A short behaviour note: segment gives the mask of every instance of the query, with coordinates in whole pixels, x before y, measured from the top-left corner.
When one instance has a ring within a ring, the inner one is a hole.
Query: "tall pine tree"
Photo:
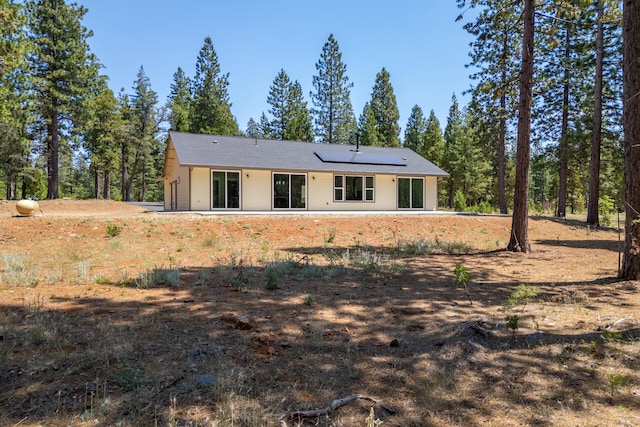
[[[399,138],[400,128],[398,121],[400,116],[398,110],[396,98],[390,80],[390,74],[384,67],[376,76],[376,79],[373,87],[370,104],[376,123],[378,145],[389,147],[396,147],[400,146]]]
[[[156,136],[158,131],[157,106],[158,101],[156,92],[152,90],[150,80],[141,66],[133,86],[134,92],[132,99],[132,113],[133,135],[132,143],[135,154],[132,167],[133,177],[137,184],[137,201],[147,201],[147,185],[151,178],[156,179],[155,166],[153,160],[153,154],[158,152]],[[130,197],[124,200],[130,201]]]
[[[191,132],[232,136],[240,134],[238,125],[231,112],[231,105],[228,93],[229,73],[222,74],[220,64],[211,38],[207,36],[197,58],[195,75],[192,81],[192,87],[193,103],[189,111],[190,115],[190,124],[189,128]]]
[[[273,137],[280,140],[289,140],[312,141],[313,137],[312,130],[311,117],[306,102],[303,97],[301,86],[298,81],[291,81],[285,70],[280,70],[273,82],[266,102],[272,107],[269,111],[273,117],[270,128]]]
[[[190,109],[192,102],[190,80],[185,74],[180,66],[173,76],[173,81],[170,87],[170,92],[168,106],[170,112],[169,117],[170,129],[176,131],[185,132],[189,132],[189,119]]]
[[[421,151],[424,151],[424,138],[426,130],[426,121],[422,110],[418,105],[414,105],[405,127],[403,146],[412,150],[420,154]]]
[[[339,50],[339,46],[332,33],[323,47],[320,58],[316,65],[317,75],[313,76],[313,85],[316,91],[310,93],[314,107],[311,112],[314,117],[316,137],[323,143],[348,143],[351,135],[357,127],[350,98],[350,90],[353,85],[346,74],[346,66],[342,61],[342,54]]]
[[[29,57],[33,72],[32,81],[39,102],[38,111],[40,122],[45,130],[45,154],[47,161],[47,172],[48,182],[47,199],[55,199],[59,198],[59,155],[61,138],[73,130],[73,125],[82,119],[85,112],[83,102],[89,97],[91,85],[96,81],[99,66],[95,57],[90,53],[87,39],[93,34],[80,23],[87,10],[83,7],[75,4],[68,5],[64,0],[36,0],[27,2],[28,22],[33,50]]]
[[[621,277],[628,280],[640,280],[640,176],[638,172],[640,168],[640,30],[640,3],[635,0],[625,0],[623,12],[624,18],[623,26],[624,54],[624,128],[625,139],[624,148],[625,167],[624,171],[626,195],[625,206],[626,217],[625,224],[625,246]]]

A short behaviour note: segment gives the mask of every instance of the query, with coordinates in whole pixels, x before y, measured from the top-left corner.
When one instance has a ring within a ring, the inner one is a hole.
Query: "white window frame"
[[[210,192],[211,201],[210,202],[210,210],[241,210],[242,206],[242,174],[240,170],[211,169],[210,172],[211,187]],[[214,201],[215,201],[213,184],[214,174],[216,172],[225,174],[225,178],[224,182],[225,186],[225,207],[214,207]],[[229,207],[228,173],[238,173],[238,207]]]
[[[334,202],[365,203],[375,203],[375,175],[334,174],[333,179],[333,192]],[[362,178],[362,199],[352,200],[347,200],[346,198],[347,178]],[[339,176],[341,179],[342,186],[336,186],[336,180]],[[367,187],[367,181],[370,177],[372,181],[372,187]],[[336,191],[341,191],[341,198],[336,198]],[[369,190],[371,193],[371,198],[366,197]]]

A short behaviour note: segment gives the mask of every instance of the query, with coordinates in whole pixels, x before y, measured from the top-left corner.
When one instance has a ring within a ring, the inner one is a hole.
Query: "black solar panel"
[[[379,154],[365,153],[361,151],[353,151],[315,151],[314,154],[322,161],[328,163],[339,163],[362,164],[380,165],[401,166],[407,166],[407,160],[393,155],[385,154]]]

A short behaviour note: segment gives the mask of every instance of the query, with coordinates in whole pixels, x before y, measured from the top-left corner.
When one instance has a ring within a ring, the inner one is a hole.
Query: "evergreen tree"
[[[432,109],[429,116],[426,121],[425,126],[423,149],[417,152],[428,160],[439,166],[443,165],[445,154],[445,144],[442,130],[440,126],[440,123]]]
[[[82,119],[82,114],[86,112],[83,103],[90,93],[90,88],[97,77],[98,64],[95,58],[89,51],[87,40],[92,34],[80,22],[86,12],[85,8],[75,4],[67,5],[64,0],[35,0],[27,2],[28,20],[33,50],[29,57],[33,72],[32,79],[33,87],[39,100],[38,115],[45,130],[45,153],[47,160],[48,187],[47,199],[55,199],[59,197],[59,159],[60,141],[63,134],[72,130],[73,124]]]
[[[26,40],[23,30],[24,18],[22,6],[11,3],[6,0],[0,0],[0,181],[4,181],[5,199],[12,199],[18,196],[18,184],[22,179],[22,198],[27,197],[27,183],[33,179],[29,166],[29,153],[30,149],[27,137],[27,129],[29,121],[29,93],[26,87],[24,56]]]
[[[459,110],[457,99],[454,94],[444,135],[445,147],[445,164],[450,176],[448,180],[448,200],[450,207],[454,207],[456,193],[462,193],[468,206],[476,205],[480,199],[486,199],[489,182],[486,177],[491,169],[482,146],[476,141],[476,133],[473,127],[473,117],[469,112],[465,113]]]
[[[460,187],[461,172],[463,169],[464,156],[465,154],[462,147],[464,146],[463,139],[465,137],[464,132],[462,116],[458,105],[457,98],[454,93],[452,97],[452,104],[450,108],[444,133],[445,151],[444,165],[450,176],[445,180],[447,193],[447,204],[450,208],[454,208],[454,199],[456,190]]]
[[[315,132],[320,141],[326,143],[348,143],[351,134],[356,130],[356,124],[350,97],[350,90],[353,85],[349,80],[346,74],[346,66],[342,61],[342,54],[332,33],[323,47],[320,58],[316,65],[317,75],[313,76],[313,84],[315,92],[310,93],[314,107],[311,112],[315,117]]]
[[[301,85],[297,80],[291,84],[289,93],[290,103],[290,117],[288,125],[285,130],[284,139],[299,141],[305,141],[309,142],[313,141],[313,131],[312,118],[306,102],[304,98]]]
[[[271,139],[273,138],[273,134],[271,128],[271,123],[264,112],[261,115],[260,120],[258,123],[258,132],[261,138],[267,139]]]
[[[170,111],[169,116],[170,129],[176,131],[185,132],[189,132],[189,121],[190,107],[192,103],[190,84],[190,80],[185,74],[181,67],[179,67],[173,77],[173,81],[170,87],[169,104],[168,106]]]
[[[634,0],[625,0],[623,12],[624,68],[624,97],[625,101],[624,118],[624,149],[625,205],[626,218],[625,223],[625,245],[621,278],[629,280],[640,280],[640,173],[640,148],[637,143],[640,139],[640,88],[640,60],[640,3]]]
[[[246,137],[253,138],[260,138],[261,136],[259,130],[258,123],[252,118],[250,118],[247,123],[247,126],[245,132],[244,131]]]
[[[192,81],[193,103],[189,111],[190,115],[190,132],[223,135],[240,135],[239,128],[231,112],[231,105],[227,89],[229,84],[228,79],[229,73],[221,74],[221,70],[211,37],[207,36],[197,58],[195,76]]]
[[[25,41],[23,32],[24,16],[22,13],[22,6],[11,3],[7,0],[0,0],[0,78],[4,77],[12,73],[16,69],[23,66],[23,51],[25,47]],[[4,101],[7,97],[11,95],[12,86],[3,85],[0,85],[0,101]],[[6,102],[0,102],[0,119],[3,115],[11,113]]]
[[[378,133],[376,123],[376,119],[375,114],[372,108],[370,103],[367,102],[364,107],[362,113],[360,117],[359,123],[360,145],[379,146]]]
[[[404,140],[403,145],[420,154],[420,152],[425,150],[424,147],[425,142],[426,124],[425,118],[422,110],[418,105],[414,105],[405,127]]]
[[[516,176],[514,192],[514,210],[512,216],[512,227],[510,240],[507,247],[508,250],[529,253],[531,249],[528,236],[529,168],[530,143],[531,135],[531,112],[533,71],[535,6],[534,0],[524,0],[523,18],[524,22],[519,98],[517,148],[516,161]]]
[[[270,128],[275,139],[283,140],[286,129],[288,125],[290,105],[289,104],[289,95],[291,82],[286,72],[282,68],[275,78],[270,88],[269,95],[266,102],[271,106],[269,112],[273,117]]]
[[[395,95],[390,80],[390,75],[386,69],[382,67],[382,70],[377,74],[371,97],[370,107],[376,120],[376,125],[378,145],[389,147],[396,147],[400,146],[399,138],[400,128],[398,124],[399,114]]]
[[[113,92],[107,87],[106,80],[98,88],[98,92],[92,100],[91,117],[84,133],[84,146],[90,157],[90,169],[94,177],[94,190],[93,197],[98,198],[111,199],[111,179],[118,167],[119,154],[118,149],[117,132],[121,125],[117,102]]]
[[[134,83],[134,93],[132,97],[132,120],[133,138],[131,142],[135,153],[131,170],[133,171],[132,176],[137,182],[137,201],[147,201],[147,184],[150,176],[156,178],[155,166],[153,160],[153,154],[159,151],[157,146],[158,142],[156,138],[158,129],[157,114],[157,93],[151,89],[151,84],[141,65]],[[128,193],[126,201],[131,201]]]
[[[130,201],[132,185],[131,170],[132,155],[133,149],[131,142],[135,136],[132,111],[132,109],[129,96],[122,89],[117,98],[118,104],[118,114],[122,123],[120,128],[117,131],[117,139],[120,151],[120,160],[121,172],[120,176],[121,192],[122,201]]]
[[[495,157],[495,175],[497,179],[498,202],[501,213],[507,213],[506,188],[506,170],[508,130],[510,124],[516,117],[518,62],[520,47],[517,42],[521,37],[521,27],[517,24],[521,14],[521,3],[510,0],[471,0],[471,6],[483,6],[474,22],[466,24],[464,28],[477,38],[471,43],[471,64],[477,71],[469,76],[478,83],[472,88],[473,97],[485,113],[482,117],[487,123],[481,125],[484,131],[483,137],[491,144],[487,148]],[[466,0],[457,0],[460,7],[465,6]]]
[[[291,81],[285,71],[281,70],[272,83],[267,101],[271,106],[270,112],[274,118],[271,123],[270,128],[273,137],[280,140],[292,140],[309,141],[313,140],[311,117],[306,102],[303,97],[301,86],[298,81]]]

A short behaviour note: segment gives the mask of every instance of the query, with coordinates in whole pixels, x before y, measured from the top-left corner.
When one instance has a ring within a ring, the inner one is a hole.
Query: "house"
[[[312,211],[437,210],[437,179],[448,174],[410,149],[298,142],[184,133],[171,131],[168,138],[164,168],[165,210],[194,211],[276,211],[301,210]]]

